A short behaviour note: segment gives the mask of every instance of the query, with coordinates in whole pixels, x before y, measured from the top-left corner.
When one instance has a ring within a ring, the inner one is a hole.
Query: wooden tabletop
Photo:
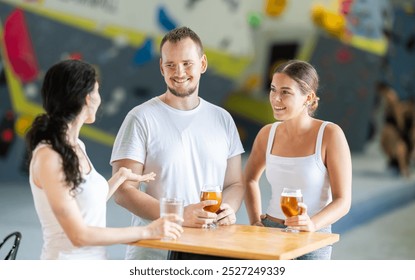
[[[230,226],[221,226],[216,229],[184,228],[184,232],[180,238],[172,241],[150,240],[141,240],[132,244],[138,246],[190,253],[216,256],[243,259],[263,259],[267,260],[276,259],[292,259],[336,242],[339,241],[339,234],[333,234],[313,232],[287,233],[275,228],[261,227],[245,225],[232,225]]]

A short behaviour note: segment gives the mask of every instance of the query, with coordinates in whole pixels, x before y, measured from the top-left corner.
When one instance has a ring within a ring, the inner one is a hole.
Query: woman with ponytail
[[[144,227],[106,228],[106,202],[124,181],[140,182],[154,180],[155,173],[143,175],[134,174],[130,169],[122,168],[107,181],[104,177],[97,172],[87,155],[84,143],[78,138],[82,125],[94,123],[96,112],[101,102],[95,68],[87,63],[77,60],[65,60],[51,67],[46,73],[41,91],[45,113],[36,118],[26,136],[29,160],[30,183],[35,206],[42,228],[44,242],[40,259],[107,259],[105,245],[134,242],[140,239],[159,239],[165,237],[178,238],[183,230],[176,222],[180,218],[174,215],[161,218]]]
[[[336,124],[314,118],[313,116],[318,106],[317,90],[319,81],[317,72],[312,65],[304,61],[292,60],[281,64],[275,69],[270,86],[269,99],[276,122],[264,126],[259,132],[255,140],[244,170],[244,179],[246,187],[245,202],[251,225],[284,228],[288,226],[300,231],[311,232],[317,231],[324,232],[331,232],[331,225],[348,213],[351,205],[352,171],[350,150],[345,136],[341,128]],[[280,205],[280,195],[284,187],[301,189],[304,203],[298,204],[301,209],[300,215],[285,218]],[[260,196],[259,183],[260,178],[265,170],[268,182],[271,186],[272,194],[265,212],[263,215]],[[332,250],[331,245],[302,256],[298,259],[330,259]]]

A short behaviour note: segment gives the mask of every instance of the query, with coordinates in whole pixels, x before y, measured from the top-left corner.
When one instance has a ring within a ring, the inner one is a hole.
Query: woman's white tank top
[[[323,122],[318,132],[315,150],[315,154],[302,157],[284,157],[272,155],[271,151],[276,129],[281,122],[275,122],[271,128],[268,140],[266,155],[266,177],[272,188],[272,195],[269,201],[266,213],[274,217],[282,219],[286,219],[280,207],[280,195],[284,187],[300,188],[303,195],[303,202],[308,206],[307,210],[310,217],[314,215],[332,201],[330,184],[327,170],[322,160],[321,151],[322,141],[325,127],[330,122]],[[279,145],[277,140],[276,145]]]
[[[41,224],[43,236],[43,243],[41,259],[107,259],[106,250],[104,246],[95,246],[77,247],[73,246],[54,215],[46,195],[42,189],[35,185],[31,173],[29,179],[34,201],[35,208]],[[96,171],[86,154],[84,143],[79,140],[80,145],[89,161],[92,170],[87,174],[83,174],[84,182],[79,186],[81,190],[75,197],[85,223],[90,226],[101,227],[106,227],[106,205],[109,186],[105,178]],[[39,149],[47,144],[39,144],[33,152],[33,156]]]

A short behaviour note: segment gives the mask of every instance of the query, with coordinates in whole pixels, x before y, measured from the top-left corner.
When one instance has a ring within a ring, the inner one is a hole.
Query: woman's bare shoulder
[[[343,130],[338,124],[330,122],[331,123],[328,123],[325,129],[324,134],[323,142],[324,142],[328,144],[333,143],[331,144],[336,145],[340,143],[347,143],[346,135],[345,134]]]
[[[33,172],[34,171],[39,171],[39,169],[43,169],[42,170],[46,169],[51,172],[61,171],[62,159],[59,153],[54,150],[51,146],[47,145],[43,145],[35,150],[35,154],[34,152],[31,162]]]

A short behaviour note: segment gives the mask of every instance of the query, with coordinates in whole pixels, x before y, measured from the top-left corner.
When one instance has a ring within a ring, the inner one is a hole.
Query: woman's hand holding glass
[[[183,231],[183,229],[180,224],[183,222],[183,218],[175,214],[168,214],[155,220],[145,227],[147,233],[142,239],[155,239],[174,240],[180,237]]]
[[[282,230],[286,232],[296,233],[300,231],[292,226],[293,219],[289,220],[290,218],[300,216],[302,209],[298,204],[303,202],[303,198],[302,194],[301,189],[284,188],[281,194],[280,203],[282,211],[287,218],[285,222],[286,228]],[[294,223],[297,223],[299,219],[295,219],[298,220]]]
[[[309,216],[307,212],[307,205],[304,203],[298,203],[298,207],[301,208],[300,212],[301,214],[297,216],[290,217],[285,220],[285,225],[289,227],[294,227],[301,231],[313,232],[317,231],[315,225]]]

